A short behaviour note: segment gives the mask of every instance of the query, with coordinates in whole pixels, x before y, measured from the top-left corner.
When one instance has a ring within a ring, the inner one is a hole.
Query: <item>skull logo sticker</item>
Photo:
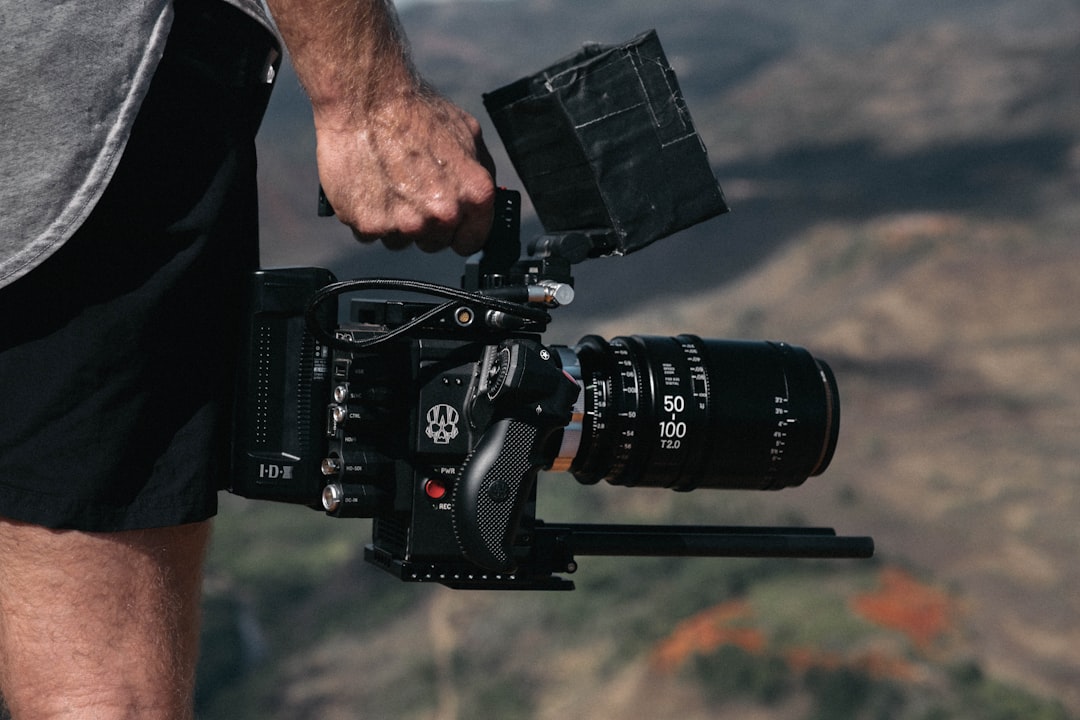
[[[460,416],[455,408],[447,404],[439,404],[430,408],[426,415],[427,426],[424,433],[436,444],[443,445],[448,444],[459,435],[458,424]]]

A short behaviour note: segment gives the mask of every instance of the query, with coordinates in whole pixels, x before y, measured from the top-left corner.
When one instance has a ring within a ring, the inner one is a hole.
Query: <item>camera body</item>
[[[840,403],[829,367],[800,348],[781,343],[705,340],[695,336],[602,338],[588,335],[573,347],[544,345],[547,309],[572,299],[571,263],[558,255],[517,259],[519,194],[500,190],[496,224],[484,255],[469,261],[462,291],[392,279],[337,282],[329,271],[315,267],[259,271],[251,277],[249,322],[237,395],[230,491],[246,497],[307,505],[335,517],[374,519],[367,559],[404,580],[441,582],[451,587],[485,589],[572,589],[562,574],[575,572],[581,554],[645,555],[865,557],[873,551],[869,538],[839,538],[829,529],[546,524],[536,517],[537,476],[543,469],[569,471],[579,482],[666,488],[777,489],[797,485],[827,468],[837,441]],[[352,299],[348,321],[338,324],[338,295],[371,289],[446,293],[447,302]],[[581,241],[548,237],[543,243],[549,250]]]
[[[446,303],[353,300],[351,322],[338,326],[335,296],[311,303],[317,292],[333,285],[331,272],[317,267],[258,271],[251,277],[249,317],[236,403],[231,491],[245,497],[295,503],[323,509],[332,516],[375,518],[374,539],[369,555],[399,573],[433,565],[499,574],[516,570],[522,557],[515,545],[526,504],[533,502],[536,471],[549,464],[549,446],[571,420],[580,386],[560,368],[557,355],[540,343],[534,323],[500,315],[499,310],[465,301]],[[516,245],[519,194],[500,191],[499,218],[489,244],[495,250],[511,240]],[[383,337],[413,322],[408,336]],[[370,349],[352,346],[376,340]],[[331,328],[321,342],[319,328]]]
[[[564,471],[580,482],[689,491],[701,488],[770,490],[797,485],[828,467],[838,439],[840,409],[836,382],[827,364],[786,343],[703,339],[698,336],[585,338],[572,347],[543,344],[551,310],[573,301],[572,265],[592,257],[630,254],[670,234],[727,211],[726,203],[654,31],[615,47],[591,46],[537,73],[485,95],[484,102],[546,231],[521,254],[519,193],[500,189],[491,233],[482,253],[468,260],[460,289],[403,280],[337,280],[321,268],[262,270],[252,276],[237,389],[229,490],[244,497],[308,505],[336,517],[372,518],[374,530],[364,557],[404,580],[478,589],[571,589],[579,555],[869,557],[874,549],[870,537],[839,537],[829,528],[670,526],[547,523],[536,517],[537,477],[545,469]],[[346,322],[339,322],[338,299],[342,294],[374,290],[420,294],[439,301],[351,299]],[[321,197],[320,214],[333,214]]]
[[[368,352],[334,349],[313,341],[303,325],[303,306],[297,306],[292,316],[254,312],[257,360],[248,367],[247,398],[239,401],[248,410],[276,402],[271,415],[240,423],[231,491],[247,497],[297,503],[324,510],[330,516],[375,518],[368,558],[407,579],[457,578],[480,573],[494,581],[518,568],[533,512],[525,506],[534,502],[536,472],[548,463],[548,444],[570,420],[579,386],[561,372],[547,348],[525,334],[469,341],[460,331],[426,327],[420,337],[391,340]],[[260,272],[253,280],[260,292],[279,293],[283,284],[303,284],[327,278],[318,268]],[[392,324],[401,313],[427,312],[423,304],[359,303],[353,309]],[[374,337],[366,322],[339,326],[334,333],[355,341]]]

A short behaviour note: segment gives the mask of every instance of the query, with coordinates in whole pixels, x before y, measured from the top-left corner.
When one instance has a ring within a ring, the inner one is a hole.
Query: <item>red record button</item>
[[[433,500],[441,500],[447,493],[447,488],[444,481],[440,478],[428,478],[424,484],[424,491],[427,496]]]

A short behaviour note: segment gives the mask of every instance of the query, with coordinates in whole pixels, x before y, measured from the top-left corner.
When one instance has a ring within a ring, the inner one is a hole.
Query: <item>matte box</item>
[[[668,62],[655,31],[649,31],[624,44],[609,46],[593,44],[541,71],[484,95],[485,105],[547,233],[552,234],[580,231],[602,238],[591,255],[626,254],[728,210],[723,193],[709,163],[705,147],[695,129],[675,75]]]

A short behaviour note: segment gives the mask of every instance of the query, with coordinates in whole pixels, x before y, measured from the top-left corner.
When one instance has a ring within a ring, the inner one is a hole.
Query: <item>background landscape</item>
[[[517,0],[411,5],[401,12],[418,64],[432,82],[483,121],[503,185],[517,184],[482,108],[481,94],[543,67],[591,40],[614,43],[656,27],[733,211],[624,259],[599,259],[578,267],[576,304],[559,312],[547,341],[572,344],[583,334],[643,333],[781,339],[808,347],[836,370],[844,407],[839,449],[827,474],[779,494],[582,487],[567,476],[542,477],[539,516],[552,520],[620,522],[804,523],[877,539],[874,561],[582,559],[573,594],[488,594],[402,584],[360,560],[368,522],[331,520],[306,510],[224,497],[207,583],[205,655],[200,672],[199,718],[494,718],[1059,719],[1080,717],[1080,464],[1080,241],[1080,4],[1072,0],[969,0],[962,2],[676,0],[648,5],[628,0]],[[291,75],[284,74],[261,136],[264,265],[327,265],[340,276],[406,276],[458,283],[460,258],[359,247],[336,221],[314,218],[315,172],[309,110]]]

